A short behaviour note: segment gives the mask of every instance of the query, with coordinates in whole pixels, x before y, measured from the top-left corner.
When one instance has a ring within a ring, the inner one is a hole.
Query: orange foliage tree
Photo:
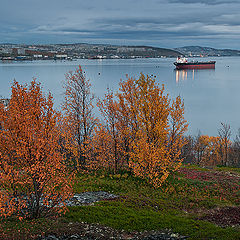
[[[206,135],[199,135],[195,145],[195,150],[197,154],[197,163],[201,165],[209,166],[216,165],[220,163],[219,158],[220,160],[220,156],[221,142],[219,137],[210,136]]]
[[[205,137],[203,137],[200,133],[199,131],[197,138],[196,136],[196,138],[194,146],[194,150],[196,154],[196,160],[195,162],[199,165],[202,160],[205,149],[208,145],[208,142]]]
[[[229,166],[230,165],[229,156],[229,149],[231,145],[230,136],[231,138],[231,132],[230,125],[225,123],[221,123],[221,127],[218,131],[219,138],[221,143],[221,165],[225,166]]]
[[[164,94],[164,86],[160,87],[157,85],[155,80],[148,76],[141,75],[138,80],[129,78],[126,82],[121,82],[120,92],[118,95],[122,103],[122,109],[127,109],[128,116],[131,116],[128,120],[128,126],[123,127],[129,136],[130,142],[129,166],[137,176],[147,178],[154,186],[160,186],[166,179],[171,171],[177,170],[180,166],[182,159],[180,158],[181,150],[185,143],[182,136],[187,129],[187,123],[183,116],[184,112],[184,106],[179,96],[171,102],[169,96]]]
[[[94,97],[91,93],[91,85],[89,81],[85,76],[80,65],[74,72],[69,72],[66,76],[66,81],[64,85],[65,91],[65,100],[63,104],[63,108],[65,119],[63,127],[65,128],[64,135],[64,146],[66,154],[68,159],[71,159],[70,163],[73,165],[76,170],[86,167],[86,163],[90,153],[90,143],[93,131],[97,120],[94,116],[93,111],[93,103]]]
[[[164,180],[168,177],[169,173],[179,168],[182,161],[180,156],[181,150],[185,143],[183,135],[187,128],[187,124],[184,118],[184,106],[180,96],[171,102],[169,96],[164,94],[164,86],[160,87],[156,84],[155,80],[148,76],[141,74],[140,78],[136,79],[128,77],[126,81],[121,81],[119,91],[116,95],[114,100],[112,94],[107,94],[100,106],[108,120],[107,125],[109,130],[106,138],[112,140],[112,151],[115,162],[122,162],[121,166],[128,166],[131,171],[136,175],[147,179],[156,186],[160,186]],[[105,149],[107,152],[109,149]]]
[[[59,150],[58,139],[59,141],[58,120],[59,115],[53,108],[53,102],[52,95],[44,96],[42,92],[40,84],[33,80],[29,86],[25,85],[24,86],[15,81],[12,87],[12,93],[9,106],[5,109],[2,103],[0,106],[0,123],[2,128],[0,132],[0,211],[1,215],[7,216],[13,213],[21,217],[36,218],[56,212],[60,212],[65,209],[59,205],[64,205],[64,201],[72,195],[72,175],[69,175],[63,162],[63,157]]]
[[[108,88],[108,91],[103,100],[99,100],[97,104],[101,113],[103,117],[103,124],[99,124],[95,131],[95,136],[93,139],[93,147],[95,151],[95,163],[94,167],[99,167],[99,163],[102,165],[100,166],[106,168],[110,171],[113,170],[116,174],[121,167],[122,169],[124,154],[122,147],[122,134],[119,122],[118,105],[118,101],[114,100],[114,96],[112,92]]]

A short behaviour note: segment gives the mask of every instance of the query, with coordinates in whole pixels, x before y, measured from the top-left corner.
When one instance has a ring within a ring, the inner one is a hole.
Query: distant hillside
[[[175,50],[170,49],[162,48],[147,46],[135,46],[119,45],[97,44],[88,44],[78,43],[80,44],[65,45],[61,45],[61,47],[67,47],[71,46],[73,51],[88,54],[93,56],[96,55],[100,55],[109,57],[113,56],[117,56],[127,58],[136,57],[149,57],[153,58],[166,57],[175,57],[181,55],[181,53]]]
[[[118,49],[118,53],[121,52],[121,49],[125,49],[128,53],[132,52],[132,55],[139,55],[145,57],[159,57],[163,56],[170,57],[176,57],[182,54],[179,51],[170,49],[153,47],[147,46],[123,46],[119,48]]]
[[[79,43],[74,44],[56,44],[42,45],[8,44],[0,44],[0,57],[4,58],[8,57],[15,58],[20,56],[21,57],[32,57],[33,54],[40,56],[44,59],[54,58],[58,55],[64,56],[67,58],[88,58],[92,59],[101,58],[144,58],[148,57],[151,58],[172,57],[176,57],[181,55],[180,51],[170,49],[153,47],[149,46],[130,46],[102,44],[95,44]]]
[[[184,46],[186,47],[175,48],[175,50],[180,52],[184,55],[189,56],[201,56],[199,55],[208,56],[240,56],[240,52],[239,50],[225,49],[217,49],[208,47],[194,46]]]

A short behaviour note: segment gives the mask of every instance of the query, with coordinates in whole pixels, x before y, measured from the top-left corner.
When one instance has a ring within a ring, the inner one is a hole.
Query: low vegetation
[[[171,176],[167,180],[160,189],[154,189],[147,181],[134,177],[129,173],[115,174],[117,175],[97,173],[80,175],[76,178],[76,182],[73,190],[78,193],[86,191],[105,191],[116,194],[120,197],[115,200],[103,201],[88,206],[70,207],[65,216],[59,217],[57,220],[53,218],[33,220],[25,220],[21,222],[14,218],[9,218],[2,220],[1,229],[1,236],[14,236],[19,239],[23,236],[27,237],[54,233],[60,235],[68,232],[69,223],[81,222],[98,223],[117,229],[123,229],[127,231],[160,230],[170,230],[185,236],[189,236],[189,239],[239,239],[240,234],[239,223],[239,197],[240,193],[239,184],[240,175],[236,174],[236,169],[224,170],[220,168],[212,169],[199,168],[192,165],[191,167],[187,166],[183,166]],[[76,234],[78,229],[74,229]],[[227,189],[230,185],[231,189]]]

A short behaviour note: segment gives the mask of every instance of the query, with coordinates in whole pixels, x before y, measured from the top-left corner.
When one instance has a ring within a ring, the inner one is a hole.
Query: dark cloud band
[[[200,4],[213,5],[226,4],[235,3],[239,3],[239,1],[235,0],[167,0],[171,3],[175,3],[192,4]]]

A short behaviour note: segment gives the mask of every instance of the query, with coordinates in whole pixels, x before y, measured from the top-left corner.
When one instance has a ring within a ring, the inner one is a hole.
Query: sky
[[[145,45],[170,48],[195,45],[218,48],[223,48],[240,49],[240,0],[0,0],[0,43],[41,44],[64,43],[95,43],[127,45]]]

